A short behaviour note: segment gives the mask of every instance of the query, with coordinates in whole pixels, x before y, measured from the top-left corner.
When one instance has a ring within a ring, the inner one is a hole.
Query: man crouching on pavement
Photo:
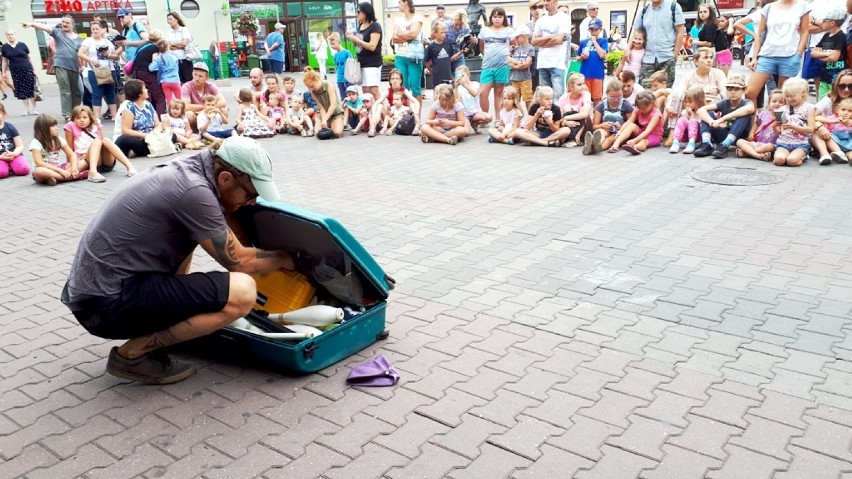
[[[235,234],[230,217],[239,207],[256,203],[256,197],[274,201],[280,198],[273,179],[271,158],[256,140],[242,137],[227,138],[218,148],[156,166],[128,180],[105,202],[82,236],[61,300],[90,334],[107,339],[129,339],[110,351],[106,371],[114,376],[150,384],[168,384],[180,381],[195,373],[195,365],[167,356],[160,348],[209,334],[246,315],[256,301],[256,284],[250,274],[295,268],[292,258],[286,252],[266,251],[242,245]],[[199,245],[229,272],[187,273],[194,249]]]

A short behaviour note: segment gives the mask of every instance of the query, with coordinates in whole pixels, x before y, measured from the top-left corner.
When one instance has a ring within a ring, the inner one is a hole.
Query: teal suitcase
[[[226,327],[201,340],[206,344],[213,343],[216,351],[223,351],[229,356],[235,355],[240,358],[254,360],[261,365],[272,368],[304,373],[316,372],[350,356],[388,335],[385,326],[388,295],[395,282],[354,237],[336,220],[298,207],[279,202],[262,202],[258,205],[241,208],[236,214],[240,224],[253,246],[268,250],[284,250],[303,258],[315,258],[330,257],[345,258],[362,285],[366,311],[316,337],[299,341],[270,339],[238,328]],[[323,291],[322,286],[317,286],[318,291]]]

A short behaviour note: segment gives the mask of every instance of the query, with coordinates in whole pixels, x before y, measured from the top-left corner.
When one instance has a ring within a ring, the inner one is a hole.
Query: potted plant
[[[255,42],[255,38],[259,29],[259,24],[257,19],[253,12],[244,12],[239,14],[233,25],[234,30],[248,39],[248,42],[252,49],[252,53],[256,53]]]
[[[395,54],[390,54],[388,55],[383,55],[382,58],[381,81],[387,81],[389,73],[391,69],[395,68]]]
[[[607,75],[612,75],[612,72],[617,68],[620,63],[623,56],[624,52],[620,50],[616,50],[608,53],[605,59],[605,61],[607,68]]]

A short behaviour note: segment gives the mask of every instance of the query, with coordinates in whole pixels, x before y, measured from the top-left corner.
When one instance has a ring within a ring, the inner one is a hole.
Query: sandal
[[[368,137],[372,138],[376,136],[376,130],[374,129],[370,129],[368,133]]]
[[[458,143],[459,139],[457,136],[450,136],[448,140],[448,144],[452,145],[456,145]]]
[[[770,152],[766,152],[762,154],[760,160],[769,162],[772,161],[772,153]]]
[[[561,145],[562,144],[558,141],[560,140],[551,140],[550,142],[549,140],[547,146],[550,147],[560,147]]]
[[[745,158],[745,153],[740,149],[738,147],[735,151],[736,155],[736,157],[741,158]]]
[[[612,147],[607,150],[608,153],[617,153],[619,150],[619,148],[617,147]]]
[[[425,135],[420,135],[420,138],[423,143],[429,143],[430,141],[430,139]]]
[[[622,150],[623,149],[633,155],[640,155],[641,153],[634,145],[626,144],[622,146]]]

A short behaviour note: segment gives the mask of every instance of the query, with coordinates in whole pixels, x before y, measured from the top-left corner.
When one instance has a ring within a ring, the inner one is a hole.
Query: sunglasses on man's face
[[[587,10],[592,11],[597,11],[600,9],[596,7],[594,8],[590,8]]]
[[[540,4],[533,7],[535,9],[543,9],[546,7],[542,4]]]

